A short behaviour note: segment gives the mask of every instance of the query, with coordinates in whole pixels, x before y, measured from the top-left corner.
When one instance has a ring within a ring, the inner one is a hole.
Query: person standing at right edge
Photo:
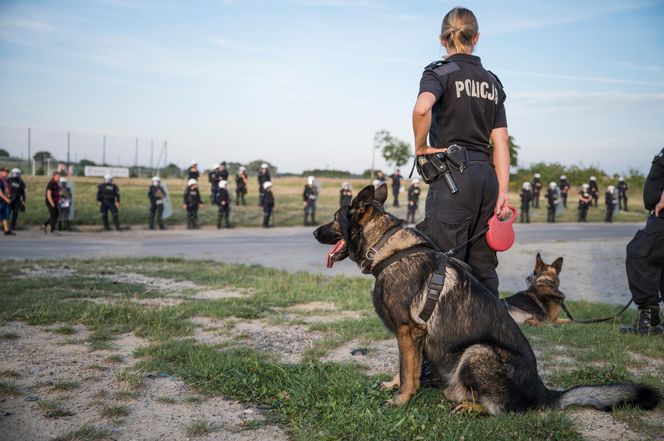
[[[507,124],[504,103],[506,98],[502,85],[496,76],[483,68],[479,57],[471,55],[480,35],[476,18],[470,10],[458,7],[449,11],[443,20],[440,41],[449,55],[443,60],[432,63],[425,68],[413,114],[416,160],[421,173],[427,161],[446,163],[458,187],[458,191],[451,186],[448,179],[440,175],[427,179],[430,186],[426,199],[424,221],[417,226],[443,250],[461,246],[453,256],[469,264],[475,277],[494,295],[498,296],[497,257],[483,236],[470,244],[462,245],[470,238],[484,228],[494,213],[504,218],[510,214],[509,195],[509,156]],[[493,152],[489,150],[489,140],[493,141]]]
[[[626,269],[629,287],[634,302],[637,306],[639,311],[635,326],[621,329],[621,332],[641,334],[664,334],[664,326],[661,322],[659,305],[664,295],[664,147],[654,158],[644,186],[644,206],[650,213],[645,228],[637,232],[635,236],[628,244],[626,248]]]

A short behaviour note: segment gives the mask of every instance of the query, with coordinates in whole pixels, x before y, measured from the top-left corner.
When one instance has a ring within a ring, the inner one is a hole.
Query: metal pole
[[[150,169],[153,170],[154,168],[154,140],[151,140],[151,144],[150,163]]]
[[[106,135],[103,135],[103,150],[102,161],[102,165],[106,165]]]
[[[68,130],[67,135],[67,166],[69,166],[70,162],[70,133]]]
[[[34,172],[33,161],[31,155],[31,130],[32,129],[28,128],[28,157],[29,169],[29,173],[34,176]]]
[[[166,139],[164,146],[165,145],[164,165],[166,167],[168,164],[168,143]]]
[[[137,170],[138,164],[138,144],[139,142],[137,137],[135,140],[135,160],[134,165]]]
[[[372,182],[374,178],[375,159],[375,153],[376,149],[375,145],[373,146],[372,147],[372,156],[371,169],[370,174]]]

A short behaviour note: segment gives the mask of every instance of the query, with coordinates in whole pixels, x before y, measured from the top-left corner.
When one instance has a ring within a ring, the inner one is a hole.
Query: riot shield
[[[76,203],[75,204],[76,199],[75,194],[75,183],[72,181],[65,183],[68,187],[70,194],[70,204],[68,216],[68,221],[73,222],[74,218],[75,209]]]
[[[167,184],[164,181],[160,184],[164,190],[166,194],[166,195],[163,201],[164,208],[162,217],[165,219],[170,218],[173,214],[173,208],[171,199]]]

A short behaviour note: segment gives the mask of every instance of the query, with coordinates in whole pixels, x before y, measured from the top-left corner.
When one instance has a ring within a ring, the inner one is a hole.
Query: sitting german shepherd
[[[435,249],[430,240],[418,230],[404,227],[402,221],[384,211],[383,204],[387,197],[387,187],[382,185],[376,189],[372,186],[365,187],[350,203],[337,211],[332,222],[315,229],[314,236],[321,243],[335,245],[328,257],[328,265],[348,257],[367,273],[376,271],[383,261],[398,253],[402,257],[377,272],[372,297],[376,312],[389,330],[396,334],[399,351],[399,374],[391,381],[381,386],[400,388],[387,404],[404,405],[418,392],[423,359],[427,360],[433,370],[432,374],[441,378],[445,397],[450,401],[462,403],[456,410],[481,410],[493,415],[509,412],[522,412],[528,409],[563,408],[572,405],[588,405],[605,411],[620,405],[631,404],[647,409],[655,408],[662,398],[657,390],[649,386],[629,383],[587,386],[579,386],[566,390],[551,390],[546,388],[537,372],[535,356],[526,338],[500,301],[480,284],[459,261],[449,258],[442,290],[429,319],[425,321],[420,318],[426,300],[430,278],[447,258],[443,253]],[[405,253],[406,248],[417,251]]]
[[[559,318],[565,297],[563,293],[559,291],[559,275],[562,269],[563,258],[559,257],[550,266],[544,263],[539,253],[537,253],[534,273],[527,278],[528,286],[526,290],[504,299],[510,315],[517,323],[538,326],[543,324],[547,319],[554,324],[570,323],[572,320]]]

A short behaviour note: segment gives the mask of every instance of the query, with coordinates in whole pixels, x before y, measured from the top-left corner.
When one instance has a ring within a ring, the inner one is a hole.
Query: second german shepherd
[[[585,405],[606,411],[623,404],[632,404],[647,410],[653,408],[662,400],[658,391],[650,386],[628,383],[572,387],[567,390],[549,390],[538,375],[535,356],[527,340],[504,306],[454,259],[449,259],[442,291],[430,318],[425,322],[419,316],[425,302],[429,279],[445,258],[442,252],[435,250],[427,237],[415,229],[403,227],[400,220],[384,211],[383,204],[387,197],[387,187],[382,185],[376,189],[372,186],[365,187],[350,203],[337,211],[332,222],[315,229],[314,236],[321,243],[335,245],[329,255],[331,262],[350,258],[366,272],[395,253],[419,245],[432,248],[406,255],[377,274],[372,296],[375,310],[387,328],[396,334],[399,351],[399,373],[392,382],[384,383],[384,387],[399,387],[388,404],[403,405],[419,390],[422,361],[427,360],[436,376],[441,377],[445,397],[451,401],[462,403],[456,410],[476,409],[479,403],[485,412],[495,415],[507,412],[521,412],[528,409],[563,408],[572,405]],[[389,230],[397,229],[386,241],[380,241]],[[369,252],[381,242],[378,252]]]
[[[519,324],[523,323],[534,326],[539,326],[547,320],[555,324],[570,323],[571,319],[559,319],[565,296],[559,289],[559,276],[562,269],[563,258],[559,257],[550,265],[544,263],[539,253],[537,253],[534,272],[526,279],[529,285],[527,289],[503,300],[507,306],[510,316]]]

